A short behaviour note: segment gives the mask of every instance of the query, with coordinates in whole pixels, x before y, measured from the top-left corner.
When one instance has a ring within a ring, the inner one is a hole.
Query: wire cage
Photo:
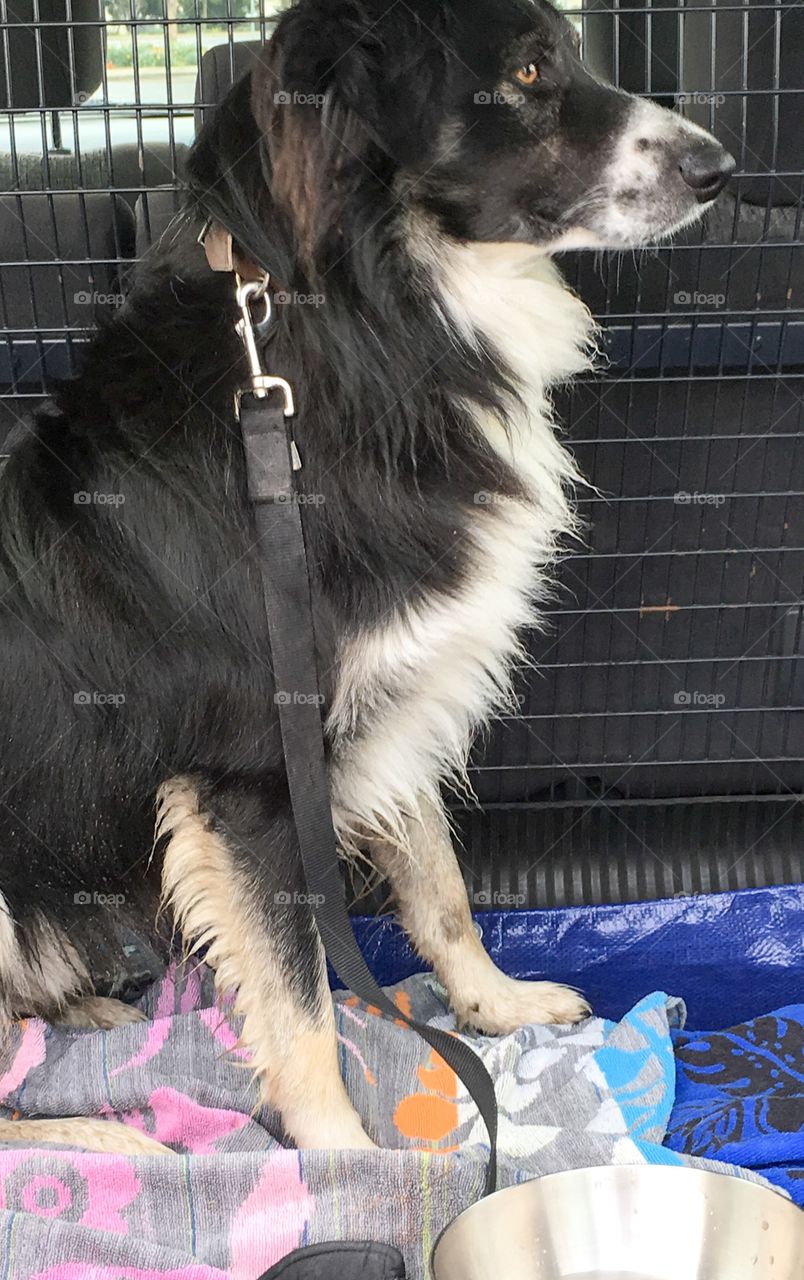
[[[559,401],[569,440],[593,488],[578,494],[588,539],[563,555],[548,632],[528,637],[534,665],[519,679],[519,705],[477,745],[470,777],[481,807],[457,808],[468,877],[480,902],[562,905],[804,880],[801,833],[804,760],[804,504],[804,256],[801,251],[804,165],[804,9],[800,4],[743,0],[642,4],[594,0],[583,10],[564,3],[582,33],[585,56],[595,70],[635,93],[650,96],[713,130],[738,159],[739,176],[708,221],[675,241],[634,255],[564,257],[564,270],[605,327],[608,368],[578,381]],[[205,112],[258,55],[278,5],[250,0],[0,0],[0,429],[4,436],[42,400],[52,379],[69,376],[100,312],[120,304],[132,265],[173,215],[184,155]]]

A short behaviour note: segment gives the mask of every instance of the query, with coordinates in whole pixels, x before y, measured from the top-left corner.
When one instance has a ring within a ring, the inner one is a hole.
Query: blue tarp
[[[585,992],[597,1014],[619,1021],[648,991],[664,989],[686,1000],[689,1026],[726,1028],[790,1004],[804,1002],[804,885],[612,906],[535,911],[491,911],[476,916],[486,948],[505,971],[522,979],[543,977],[575,985]],[[383,986],[395,983],[423,968],[392,919],[359,917],[355,922],[358,939],[372,969]]]
[[[494,911],[476,916],[486,948],[503,970],[519,978],[550,978],[583,989],[597,1014],[618,1021],[648,992],[661,989],[683,998],[688,1009],[687,1028],[714,1027],[718,1030],[674,1032],[677,1090],[666,1143],[673,1150],[724,1161],[760,1172],[804,1206],[804,886],[799,885],[645,903],[538,911]],[[388,918],[358,918],[357,937],[373,971],[383,985],[394,984],[422,968],[398,927]]]

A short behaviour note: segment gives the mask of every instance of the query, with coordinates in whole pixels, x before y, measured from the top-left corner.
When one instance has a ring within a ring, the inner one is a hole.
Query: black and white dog
[[[573,461],[554,435],[549,388],[588,366],[595,339],[592,318],[552,264],[557,250],[637,247],[695,220],[723,188],[734,163],[712,137],[674,115],[603,84],[582,67],[574,28],[543,0],[300,0],[281,17],[261,69],[236,87],[202,133],[191,158],[189,208],[183,227],[143,265],[127,303],[94,342],[83,369],[12,456],[0,485],[1,758],[0,799],[0,1004],[5,1021],[30,1013],[79,1025],[112,1025],[135,1014],[94,992],[98,961],[131,928],[166,949],[160,899],[189,945],[203,947],[222,987],[235,989],[262,1090],[299,1146],[370,1146],[339,1076],[335,1030],[322,950],[300,871],[275,705],[295,691],[275,689],[233,392],[247,381],[230,275],[212,274],[195,239],[208,215],[233,231],[242,252],[271,270],[286,296],[267,360],[296,389],[304,522],[311,564],[334,821],[345,852],[360,852],[390,879],[410,940],[442,979],[461,1021],[493,1034],[533,1021],[574,1022],[588,1011],[581,996],[556,984],[515,982],[497,970],[478,942],[450,839],[440,788],[462,774],[473,733],[505,702],[522,630],[533,622],[560,539],[572,529]],[[3,1122],[0,1138],[69,1136],[63,1126]],[[78,1135],[88,1145],[104,1143],[110,1127],[99,1122]]]

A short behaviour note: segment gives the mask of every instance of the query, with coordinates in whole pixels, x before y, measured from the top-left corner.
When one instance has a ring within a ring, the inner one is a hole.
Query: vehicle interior
[[[803,681],[802,526],[804,324],[801,317],[804,136],[801,130],[804,18],[794,6],[713,4],[678,12],[602,2],[572,11],[593,69],[622,86],[669,104],[713,130],[739,158],[739,178],[704,226],[638,256],[562,257],[564,271],[606,326],[607,367],[567,392],[560,410],[576,456],[595,488],[578,495],[589,538],[564,556],[550,634],[529,640],[539,674],[521,675],[519,709],[477,747],[471,779],[481,807],[456,805],[464,835],[467,874],[477,889],[516,891],[527,905],[562,905],[786,882],[802,869],[796,800],[804,785]],[[0,52],[0,428],[5,436],[43,401],[51,381],[68,376],[99,315],[121,303],[133,265],[169,227],[180,201],[182,163],[206,112],[259,56],[276,8],[263,0],[258,12],[238,0],[3,0]],[[663,821],[664,864],[642,858],[641,842],[659,810]],[[734,842],[747,851],[732,867]]]

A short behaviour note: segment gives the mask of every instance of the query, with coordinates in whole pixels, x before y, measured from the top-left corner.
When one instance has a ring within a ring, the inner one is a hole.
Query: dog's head
[[[717,197],[735,167],[732,157],[710,135],[671,112],[604,84],[583,66],[573,25],[544,0],[299,0],[278,22],[267,69],[254,77],[252,106],[268,147],[274,200],[286,207],[299,234],[310,248],[335,229],[342,235],[360,235],[361,227],[344,225],[350,191],[374,189],[376,218],[385,217],[390,205],[427,212],[446,234],[468,241],[525,243],[545,249],[633,247],[668,234],[693,220]]]

